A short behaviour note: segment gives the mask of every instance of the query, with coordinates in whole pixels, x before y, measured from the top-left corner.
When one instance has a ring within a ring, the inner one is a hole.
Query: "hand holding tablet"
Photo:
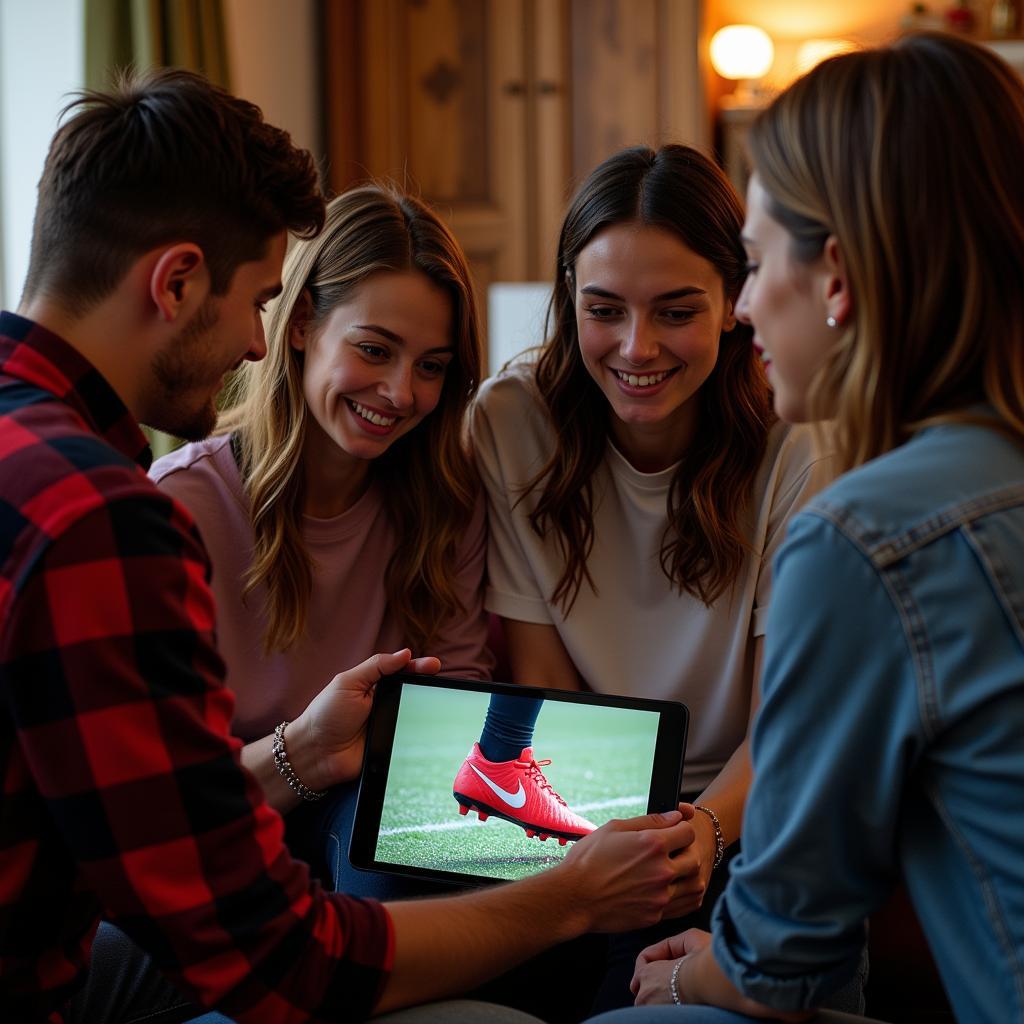
[[[675,917],[679,901],[686,898],[687,879],[679,873],[680,860],[675,852],[691,844],[694,836],[689,816],[689,805],[685,813],[675,810],[608,822],[599,829],[591,840],[574,847],[566,857],[564,863],[580,869],[579,877],[585,880],[586,891],[579,897],[590,901],[592,918],[588,931],[615,932],[624,930],[627,921],[634,927],[652,925],[662,919]],[[664,902],[652,908],[651,895],[659,891],[664,895]],[[645,843],[634,842],[639,831],[649,833]]]

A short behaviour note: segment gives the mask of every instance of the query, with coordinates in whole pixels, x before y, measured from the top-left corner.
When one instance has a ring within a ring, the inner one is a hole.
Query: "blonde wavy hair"
[[[896,447],[924,427],[945,422],[981,422],[1024,441],[1024,82],[993,52],[953,36],[922,33],[883,48],[844,55],[821,64],[776,99],[752,125],[750,147],[754,168],[769,199],[769,211],[792,235],[792,256],[805,264],[819,258],[830,235],[836,238],[847,270],[854,312],[813,380],[808,400],[811,419],[834,421],[841,468],[850,469]],[[986,402],[996,415],[979,414],[969,407]]]
[[[311,330],[319,330],[337,306],[347,301],[372,273],[418,270],[446,292],[452,300],[454,357],[447,367],[440,403],[427,419],[373,462],[373,476],[382,483],[397,542],[384,575],[388,604],[414,649],[427,649],[445,621],[462,610],[453,580],[457,546],[472,517],[479,484],[463,435],[464,413],[480,381],[481,345],[470,274],[460,246],[436,215],[419,200],[387,185],[370,185],[348,191],[328,204],[325,230],[314,239],[294,241],[284,263],[282,292],[268,312],[266,359],[243,367],[233,384],[232,405],[218,423],[218,433],[229,433],[250,503],[255,545],[243,596],[267,586],[266,653],[289,650],[305,633],[314,567],[301,535],[304,488],[302,456],[308,412],[302,388],[302,354],[289,344],[289,329],[298,299],[307,290],[312,303]]]

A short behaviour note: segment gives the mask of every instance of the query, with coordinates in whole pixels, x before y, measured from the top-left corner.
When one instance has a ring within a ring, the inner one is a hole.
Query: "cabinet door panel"
[[[468,253],[475,275],[482,312],[486,309],[481,285],[493,279],[519,280],[524,276],[527,262],[526,90],[523,41],[525,0],[354,0],[341,24],[355,35],[356,43],[349,51],[359,69],[352,87],[358,112],[349,130],[346,155],[343,142],[332,148],[332,188],[341,189],[360,177],[386,178],[421,196],[443,216]],[[336,105],[345,101],[334,95],[329,102]]]
[[[655,147],[670,140],[705,147],[709,136],[698,62],[699,0],[571,0],[572,82],[572,172],[577,181],[608,156],[626,146],[643,144]]]
[[[475,204],[492,202],[491,153],[485,141],[489,124],[487,66],[489,28],[493,13],[490,5],[473,0],[424,0],[407,4],[400,64],[408,64],[405,79],[408,116],[405,157],[425,198],[434,203]]]

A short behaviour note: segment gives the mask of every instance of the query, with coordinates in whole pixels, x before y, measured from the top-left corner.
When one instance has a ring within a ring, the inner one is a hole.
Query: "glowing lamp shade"
[[[723,78],[735,80],[758,79],[767,74],[774,60],[774,46],[769,36],[764,30],[752,25],[729,25],[715,33],[710,42],[710,57],[713,68]]]

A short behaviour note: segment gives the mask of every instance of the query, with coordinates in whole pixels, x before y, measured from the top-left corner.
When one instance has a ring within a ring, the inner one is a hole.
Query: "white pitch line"
[[[379,830],[379,836],[389,836],[417,832],[439,832],[487,825],[477,818],[471,818],[468,814],[450,822],[434,823],[427,823],[421,825]],[[572,808],[581,813],[613,807],[630,805],[644,800],[645,796],[630,796],[576,805]]]

